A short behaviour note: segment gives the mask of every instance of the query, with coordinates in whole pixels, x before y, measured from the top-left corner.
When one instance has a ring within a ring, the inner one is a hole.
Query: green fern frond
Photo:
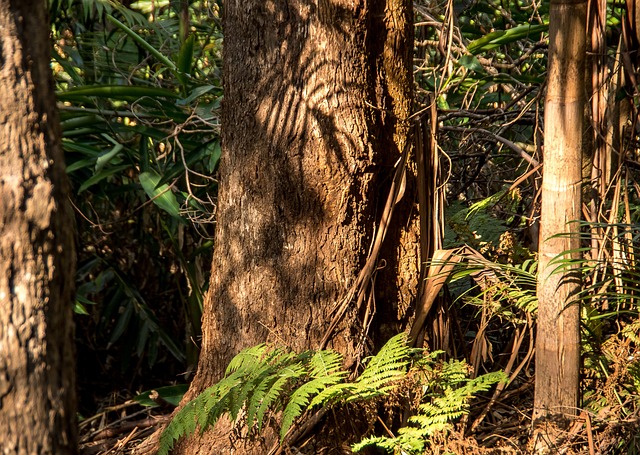
[[[353,383],[336,383],[323,390],[314,397],[309,405],[309,409],[319,405],[323,406],[328,404],[332,404],[344,398],[352,395],[356,387]]]
[[[260,406],[266,396],[271,393],[273,384],[276,379],[270,375],[269,376],[263,377],[255,383],[251,382],[246,382],[245,387],[249,386],[249,387],[253,386],[252,395],[252,399],[248,401],[246,412],[247,412],[246,418],[248,426],[252,426],[255,422],[257,413]],[[245,393],[245,398],[248,394],[248,389]],[[261,419],[257,419],[261,422]]]
[[[397,381],[406,376],[406,370],[410,360],[410,355],[417,351],[408,346],[406,334],[400,334],[391,338],[381,349],[377,355],[364,359],[367,366],[354,383],[337,383],[329,386],[320,392],[314,397],[309,406],[326,405],[338,401],[351,402],[369,399],[382,395],[394,387]]]
[[[280,372],[277,380],[273,384],[268,393],[264,397],[256,413],[258,432],[261,430],[264,416],[268,410],[277,411],[279,406],[275,406],[276,400],[281,397],[282,393],[286,387],[296,380],[302,377],[306,374],[306,368],[301,364],[293,364]]]
[[[263,344],[242,351],[230,363],[222,380],[206,390],[176,414],[161,436],[159,454],[166,455],[177,439],[196,430],[204,431],[215,424],[222,415],[228,413],[235,422],[242,410],[246,411],[244,421],[251,431],[260,431],[268,411],[275,412],[284,407],[281,425],[281,438],[283,438],[296,420],[306,411],[316,406],[331,406],[339,402],[343,403],[374,398],[383,394],[395,387],[400,379],[406,376],[411,355],[421,351],[407,347],[406,335],[402,334],[390,339],[377,355],[367,359],[365,369],[355,382],[344,382],[349,373],[341,368],[342,356],[332,351],[304,352],[298,355],[279,349],[271,349]]]
[[[193,434],[196,428],[195,409],[196,403],[193,401],[187,404],[181,411],[176,414],[160,436],[159,443],[159,448],[158,455],[167,455],[177,440],[185,434]]]
[[[436,376],[424,377],[427,382],[422,385],[428,390],[432,391],[424,397],[429,400],[420,405],[418,414],[407,419],[410,425],[399,429],[396,437],[370,437],[353,446],[353,451],[359,451],[368,446],[375,446],[388,452],[414,454],[423,453],[429,438],[436,433],[448,430],[451,426],[452,422],[468,412],[470,399],[476,394],[487,390],[496,383],[507,380],[507,376],[502,372],[491,373],[472,379],[467,379],[470,371],[467,363],[453,360],[442,364],[439,368],[426,368]],[[435,359],[431,356],[414,366],[413,369],[423,368]]]
[[[225,385],[224,390],[216,390],[215,386],[205,391],[195,400],[196,404],[196,412],[197,422],[202,433],[208,427],[215,424],[218,420],[230,406],[233,401],[233,396],[236,392],[236,388],[241,382],[238,380],[233,383],[236,387],[230,387],[232,382],[228,381]]]
[[[391,338],[381,349],[378,354],[366,360],[367,365],[365,369],[355,382],[352,396],[348,397],[346,401],[348,402],[371,398],[381,395],[385,393],[394,387],[394,383],[406,376],[407,367],[410,361],[410,355],[416,351],[408,346],[406,334],[400,334]]]
[[[255,411],[264,398],[266,394],[272,391],[278,393],[282,390],[272,390],[278,379],[279,372],[291,367],[297,361],[295,353],[286,353],[277,349],[267,355],[260,364],[245,375],[244,379],[244,383],[235,397],[229,410],[240,410],[246,402],[247,404],[247,425],[253,426],[253,416]],[[231,419],[236,420],[237,414],[230,411]]]
[[[445,431],[451,428],[451,422],[447,422],[443,423],[433,423],[429,425],[414,427],[403,427],[398,430],[398,436],[402,442],[402,446],[409,447],[415,446],[423,449],[426,444],[426,440],[434,435]]]
[[[441,378],[445,385],[443,392],[432,397],[431,402],[419,405],[420,413],[410,418],[409,422],[416,423],[425,428],[435,425],[441,426],[447,422],[457,419],[468,412],[469,400],[478,393],[488,391],[495,383],[507,381],[507,376],[502,372],[494,372],[471,379],[463,378],[466,364],[462,362],[452,361],[445,364]]]
[[[196,407],[197,422],[201,427],[201,432],[210,425],[213,425],[229,408],[235,417],[239,409],[233,409],[233,403],[237,401],[235,398],[239,391],[239,387],[246,383],[246,376],[251,370],[245,367],[234,371],[215,385],[207,389],[194,400],[201,405]]]
[[[404,435],[400,435],[396,438],[380,437],[369,437],[351,447],[354,452],[358,452],[367,447],[374,446],[384,450],[389,453],[412,454],[416,454],[423,453],[425,446],[425,439],[428,435],[424,434],[419,429],[411,428],[411,432]]]
[[[282,440],[295,420],[303,413],[305,409],[309,409],[318,404],[323,403],[326,398],[322,397],[316,402],[310,402],[312,397],[316,398],[321,391],[325,391],[340,383],[347,377],[348,373],[340,368],[342,360],[342,356],[332,351],[320,351],[315,353],[310,362],[310,372],[309,376],[313,379],[303,384],[292,393],[288,403],[284,410],[282,419],[280,436]]]
[[[442,409],[439,407],[432,405],[421,408],[421,413],[408,419],[408,422],[417,424],[425,432],[430,435],[437,431],[450,428],[452,422],[466,413],[462,410],[446,409]]]
[[[329,350],[322,350],[314,353],[309,363],[310,377],[317,378],[330,375],[340,370],[342,364],[343,358],[339,353]]]
[[[185,435],[193,434],[198,426],[202,432],[210,426],[215,424],[224,413],[228,412],[235,418],[244,403],[238,401],[249,376],[260,377],[260,372],[269,367],[269,363],[279,351],[268,353],[266,345],[259,345],[247,349],[239,353],[230,363],[226,371],[226,376],[214,386],[208,388],[197,397],[185,406],[177,413],[161,435],[158,454],[163,455],[168,454],[176,440]]]
[[[637,320],[632,323],[624,327],[622,331],[623,335],[635,343],[640,345],[640,336],[638,335],[640,332],[640,320]]]
[[[466,381],[470,372],[469,367],[465,362],[455,360],[451,360],[442,364],[442,369],[440,374],[442,383],[448,388],[454,387],[461,383]]]
[[[260,344],[253,347],[248,348],[242,351],[233,358],[227,367],[225,374],[228,375],[238,370],[245,370],[254,366],[256,362],[262,358],[267,350],[267,346],[264,344]]]
[[[381,364],[370,364],[354,384],[360,388],[375,388],[382,387],[394,380],[404,377],[406,374],[406,368],[409,362],[408,357],[402,361],[392,362]]]
[[[640,392],[640,360],[636,360],[628,365],[627,369],[636,392],[636,397]]]
[[[483,259],[479,260],[475,254],[468,258],[468,264],[462,264],[452,275],[452,281],[471,276],[477,285],[466,289],[459,297],[479,306],[484,306],[488,302],[493,302],[493,312],[511,318],[517,315],[514,309],[522,310],[527,313],[536,313],[538,304],[536,290],[538,261],[531,259],[527,259],[521,263],[511,264],[504,264]],[[480,288],[480,292],[476,296],[473,292]]]

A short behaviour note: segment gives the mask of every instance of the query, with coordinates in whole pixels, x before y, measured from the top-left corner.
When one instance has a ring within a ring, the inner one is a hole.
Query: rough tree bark
[[[71,454],[76,452],[75,362],[72,335],[72,310],[75,262],[73,231],[73,215],[68,206],[68,191],[50,68],[49,37],[44,0],[0,0],[0,452],[4,454]]]
[[[574,296],[581,283],[570,268],[558,269],[559,264],[551,261],[569,250],[575,251],[566,258],[575,258],[579,243],[577,222],[581,217],[581,165],[585,82],[586,1],[551,1],[550,16],[549,72],[545,108],[544,174],[543,172],[539,260],[540,271],[537,291],[539,303],[536,346],[536,362],[534,420],[544,421],[553,416],[572,416],[578,407],[580,343],[579,326],[579,305]]]
[[[336,303],[346,295],[365,262],[398,160],[408,141],[412,83],[411,66],[412,36],[410,0],[363,2],[354,0],[284,1],[243,0],[226,2],[224,10],[224,104],[222,114],[223,150],[215,249],[210,289],[204,307],[202,349],[197,374],[185,399],[190,399],[220,378],[230,359],[242,349],[267,340],[299,350],[319,347],[335,314]],[[389,234],[378,266],[387,268],[377,275],[376,286],[384,289],[375,300],[366,296],[358,310],[355,298],[329,341],[329,346],[340,351],[351,364],[365,353],[363,318],[375,310],[387,324],[386,334],[400,330],[418,282],[418,253],[412,224],[406,216]],[[228,453],[230,441],[207,434],[179,443],[176,453]],[[236,447],[234,453],[266,453],[255,447]]]

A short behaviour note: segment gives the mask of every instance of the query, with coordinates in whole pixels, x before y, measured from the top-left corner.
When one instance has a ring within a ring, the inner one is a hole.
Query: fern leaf
[[[268,354],[253,368],[243,377],[243,384],[237,391],[233,399],[232,408],[230,411],[231,418],[235,420],[239,411],[247,403],[247,423],[250,427],[253,422],[253,415],[258,405],[266,392],[271,386],[276,379],[274,376],[282,362],[285,365],[292,355],[283,354],[279,349]]]
[[[622,333],[625,337],[637,344],[640,344],[640,336],[637,334],[640,333],[640,319],[623,328]]]
[[[282,397],[283,392],[288,385],[297,379],[304,376],[306,373],[306,368],[299,363],[290,366],[280,371],[279,376],[262,400],[257,410],[256,416],[258,432],[262,429],[263,420],[266,413],[269,409],[275,411],[278,409],[275,405],[276,400]]]
[[[229,412],[233,402],[233,396],[236,388],[232,388],[220,395],[211,397],[208,397],[206,408],[204,405],[198,415],[197,422],[200,426],[201,433],[211,426],[215,425],[218,420],[225,412]]]
[[[419,429],[408,427],[400,428],[401,433],[395,438],[383,437],[369,437],[351,447],[354,452],[358,452],[367,447],[374,446],[382,449],[388,452],[404,454],[423,454],[425,447],[425,440],[427,436],[432,436]]]
[[[382,395],[396,387],[396,382],[406,376],[406,362],[388,366],[394,369],[388,370],[376,371],[376,375],[372,375],[362,380],[355,381],[355,389],[352,396],[346,401],[354,401],[362,399],[367,399]]]
[[[214,425],[224,412],[228,411],[233,402],[233,396],[239,386],[243,383],[244,374],[241,370],[237,370],[230,375],[224,378],[217,384],[207,389],[196,398],[196,409],[197,422],[203,432],[209,425]]]
[[[319,392],[312,400],[308,407],[309,409],[319,405],[324,406],[349,396],[350,396],[357,387],[352,383],[336,383]]]
[[[453,360],[442,364],[439,368],[430,368],[436,356],[432,353],[426,356],[415,364],[413,368],[419,371],[430,370],[427,380],[428,389],[434,390],[425,397],[431,400],[420,405],[418,414],[407,419],[410,425],[399,429],[396,437],[370,437],[353,446],[355,452],[369,446],[374,446],[395,453],[420,454],[424,453],[426,444],[431,436],[438,432],[446,431],[451,428],[452,422],[468,412],[470,399],[477,393],[488,390],[493,384],[509,379],[503,372],[492,373],[468,380],[469,368],[466,363]],[[389,370],[384,370],[381,374],[378,370],[372,377],[384,376],[384,372]]]
[[[343,358],[342,355],[334,351],[328,350],[316,351],[311,358],[309,364],[309,375],[315,378],[330,375],[337,371],[341,368]]]
[[[248,394],[251,388],[251,397],[247,401],[247,415],[246,420],[249,427],[253,426],[255,421],[256,413],[264,398],[271,388],[273,384],[277,379],[274,375],[274,370],[269,370],[267,376],[266,372],[254,382],[255,381],[247,382],[245,385],[244,394]]]
[[[249,425],[253,425],[255,418],[259,432],[260,431],[265,413],[276,401],[282,395],[284,388],[294,381],[308,374],[308,365],[314,354],[310,351],[306,351],[296,356],[287,357],[286,361],[275,366],[274,370],[274,374],[270,381],[265,383],[264,393],[254,395],[249,405],[247,417]],[[262,390],[264,386],[260,385],[258,388]],[[271,410],[276,410],[275,407]]]
[[[172,448],[174,444],[180,437],[194,433],[196,428],[195,413],[194,409],[196,404],[192,401],[186,405],[177,413],[163,432],[160,437],[158,455],[167,455]]]
[[[259,344],[259,345],[248,348],[237,354],[231,361],[227,367],[225,374],[225,376],[230,374],[238,370],[246,370],[252,367],[263,357],[267,349],[266,344]]]
[[[325,369],[323,374],[329,375],[317,377],[306,383],[301,386],[293,392],[284,410],[281,426],[281,431],[280,435],[282,440],[297,417],[301,415],[305,409],[309,409],[319,403],[310,403],[311,397],[315,397],[322,391],[326,390],[339,383],[347,376],[347,372],[339,369],[339,365],[334,368]],[[316,368],[315,373],[319,372]]]
[[[393,383],[406,376],[406,370],[410,360],[410,355],[415,351],[407,346],[407,339],[405,334],[400,334],[391,338],[382,348],[377,355],[368,359],[367,366],[354,384],[353,394],[346,401],[353,401],[372,398],[384,394],[394,387]]]
[[[391,338],[381,349],[378,354],[368,359],[367,363],[367,367],[357,380],[362,382],[368,380],[368,378],[377,376],[378,372],[387,369],[397,368],[399,364],[407,365],[409,356],[413,350],[407,346],[407,336],[403,333]]]

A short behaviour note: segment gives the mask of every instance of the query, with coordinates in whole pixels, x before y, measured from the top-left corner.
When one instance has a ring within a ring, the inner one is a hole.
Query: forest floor
[[[479,416],[478,412],[467,415],[447,433],[434,436],[429,442],[426,454],[454,454],[459,455],[494,454],[532,454],[534,442],[531,434],[531,412],[532,398],[531,389],[519,394],[514,394],[506,400],[493,404],[480,424],[470,433],[469,428]],[[80,455],[93,455],[133,454],[138,447],[158,429],[170,420],[172,410],[170,406],[144,407],[134,400],[126,400],[119,404],[105,406],[94,416],[84,419],[80,424]],[[567,430],[561,431],[554,427],[551,431],[558,435],[553,453],[601,455],[618,454],[640,454],[640,415],[616,415],[615,409],[604,409],[597,415],[582,411]],[[487,406],[477,406],[477,410],[487,410]],[[334,451],[328,450],[322,452],[328,455]],[[543,431],[539,437],[546,437]],[[298,450],[289,453],[303,453]]]

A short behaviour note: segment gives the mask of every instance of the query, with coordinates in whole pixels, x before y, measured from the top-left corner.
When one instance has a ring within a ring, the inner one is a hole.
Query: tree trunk
[[[77,452],[75,392],[75,364],[72,334],[73,329],[72,314],[75,262],[73,234],[73,215],[68,206],[68,191],[50,70],[49,31],[43,1],[13,0],[0,0],[0,447],[2,454],[69,454]]]
[[[575,270],[551,261],[559,257],[575,258],[579,243],[577,222],[581,217],[581,162],[583,125],[586,24],[586,1],[552,1],[550,12],[549,72],[545,110],[544,166],[540,233],[538,297],[539,303],[537,331],[534,420],[542,420],[554,416],[573,416],[578,405],[580,345],[579,318],[579,304],[574,298],[581,284]],[[572,254],[562,254],[572,249]]]
[[[246,0],[226,3],[224,13],[224,102],[222,115],[223,151],[215,249],[211,282],[204,309],[202,350],[197,374],[185,399],[190,399],[221,378],[230,359],[242,349],[268,340],[298,350],[321,347],[326,339],[329,346],[345,354],[348,365],[358,361],[369,349],[367,328],[375,311],[394,329],[381,330],[388,333],[401,329],[417,284],[418,248],[406,210],[395,210],[404,219],[390,230],[376,268],[386,266],[375,282],[384,292],[370,299],[372,277],[365,280],[366,295],[354,296],[334,332],[327,335],[338,302],[348,294],[368,256],[395,171],[394,167],[408,142],[412,82],[411,67],[412,36],[410,0],[379,2],[321,0],[317,2]],[[212,449],[212,436],[205,434],[180,444],[177,453],[227,453],[229,440],[218,441],[217,449]],[[264,448],[236,448],[236,452],[264,453]]]

